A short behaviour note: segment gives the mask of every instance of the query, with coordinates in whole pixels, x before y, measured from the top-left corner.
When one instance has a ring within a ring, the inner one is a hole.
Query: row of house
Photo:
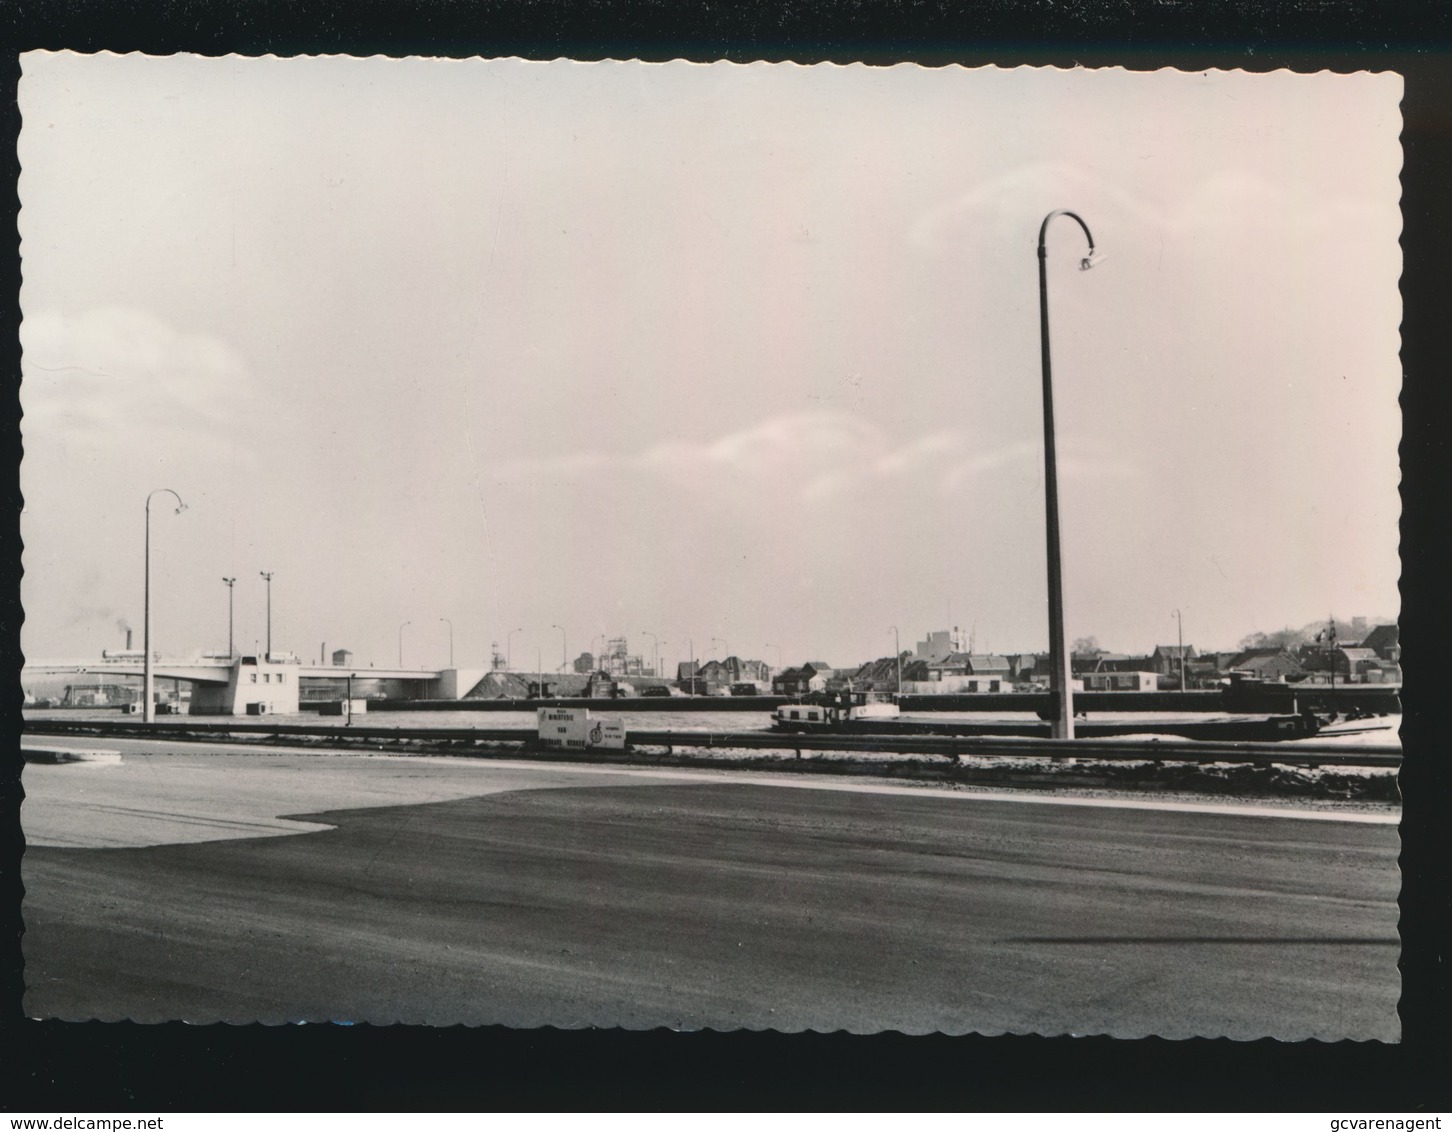
[[[1214,688],[1237,676],[1277,682],[1327,682],[1332,679],[1350,683],[1398,683],[1401,679],[1397,625],[1378,625],[1357,645],[1310,643],[1297,648],[1267,647],[1200,654],[1193,645],[1159,645],[1148,655],[1134,656],[1098,651],[1071,656],[1071,673],[1076,687],[1086,690],[1145,691],[1181,687],[1182,674],[1186,688]],[[940,650],[949,634],[932,634],[917,650],[929,654],[925,660],[913,652],[872,661],[852,669],[835,670],[819,661],[784,670],[772,679],[772,692],[781,695],[798,695],[814,691],[848,689],[917,694],[992,692],[1044,688],[1050,683],[1050,657],[1044,653],[1000,654]]]
[[[1194,687],[1217,683],[1232,675],[1276,682],[1299,682],[1396,683],[1401,681],[1399,636],[1396,624],[1377,625],[1358,643],[1342,645],[1334,641],[1305,643],[1295,647],[1266,646],[1187,657],[1185,671],[1187,686]]]
[[[956,630],[931,633],[914,650],[842,670],[817,660],[774,673],[765,662],[732,656],[723,660],[683,661],[677,667],[674,689],[696,695],[771,694],[787,696],[850,689],[915,694],[986,693],[1047,688],[1051,679],[1049,655],[1042,653],[999,654],[972,651]],[[1312,642],[1295,648],[1267,647],[1201,653],[1192,645],[1158,645],[1149,654],[1136,656],[1095,649],[1070,656],[1071,672],[1076,688],[1087,690],[1142,691],[1180,688],[1215,688],[1236,677],[1278,682],[1326,682],[1332,679],[1350,683],[1396,683],[1401,680],[1397,625],[1377,625],[1356,645]],[[627,656],[622,643],[605,655],[617,663],[605,666],[605,657],[582,656],[575,669],[589,676],[591,690],[583,694],[619,694],[613,678],[650,676],[651,672]]]

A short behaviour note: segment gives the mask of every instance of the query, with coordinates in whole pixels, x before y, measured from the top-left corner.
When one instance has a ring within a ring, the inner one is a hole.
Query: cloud
[[[519,458],[496,462],[488,470],[489,479],[507,482],[529,482],[541,480],[571,481],[589,473],[609,468],[615,461],[603,453],[586,451],[536,458]]]
[[[1071,438],[1066,442],[1061,442],[1058,458],[1058,470],[1065,479],[1119,480],[1132,478],[1143,470],[1139,464],[1125,458],[1111,446],[1102,442]]]
[[[1160,205],[1080,166],[1062,162],[1043,162],[1021,167],[975,186],[960,195],[927,208],[909,225],[909,243],[918,249],[937,253],[964,247],[963,233],[985,223],[1022,230],[1027,214],[1035,224],[1066,200],[1096,202],[1092,213],[1083,213],[1092,226],[1107,208],[1119,214],[1118,224],[1176,234],[1205,231],[1286,230],[1317,235],[1347,227],[1367,226],[1374,230],[1401,222],[1391,194],[1382,203],[1350,195],[1331,195],[1321,185],[1293,187],[1247,169],[1225,168],[1207,174],[1178,198]]]
[[[769,418],[748,429],[737,431],[703,444],[674,441],[651,447],[635,461],[637,467],[687,473],[711,470],[727,470],[742,475],[772,478],[791,472],[808,477],[814,470],[873,461],[887,452],[888,444],[881,430],[869,422],[846,414],[820,412],[793,414]]]
[[[1038,453],[1034,442],[1016,442],[989,450],[974,444],[962,433],[944,429],[897,443],[876,423],[846,413],[810,412],[780,415],[706,441],[665,440],[634,454],[613,455],[595,450],[499,462],[490,470],[494,479],[515,482],[572,481],[586,474],[617,473],[657,476],[672,482],[726,486],[731,490],[758,490],[771,487],[804,502],[823,503],[870,482],[915,477],[943,492],[955,491],[976,477]]]
[[[942,489],[946,492],[955,490],[984,474],[1017,462],[1027,462],[1040,456],[1041,446],[1038,442],[1022,441],[994,450],[982,452],[954,463],[944,474],[941,481]]]
[[[1043,162],[1021,167],[973,187],[962,194],[925,209],[909,226],[909,243],[922,250],[936,251],[963,247],[960,235],[975,219],[985,216],[1018,228],[1025,211],[1040,219],[1066,199],[1108,200],[1127,213],[1146,223],[1158,224],[1163,222],[1154,209],[1116,184],[1075,165],[1062,162]]]
[[[232,439],[251,395],[248,368],[232,349],[214,336],[180,330],[144,310],[110,305],[73,315],[51,310],[26,314],[20,331],[23,350],[21,398],[28,441],[39,437],[106,440],[135,445],[158,433],[193,435],[198,443],[225,436]]]

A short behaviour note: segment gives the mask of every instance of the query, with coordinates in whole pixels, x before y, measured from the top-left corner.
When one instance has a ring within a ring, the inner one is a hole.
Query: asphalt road
[[[127,755],[121,767],[27,767],[26,1013],[36,1017],[214,1021],[345,1021],[694,1028],[1263,1037],[1397,1039],[1397,835],[1395,825],[1264,814],[1012,801],[943,790],[854,788],[834,781],[793,789],[764,777],[488,765],[455,760],[274,755]]]

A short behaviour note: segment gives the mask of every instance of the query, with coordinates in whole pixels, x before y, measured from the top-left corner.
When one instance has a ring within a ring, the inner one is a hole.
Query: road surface
[[[214,1021],[342,1021],[805,1030],[1398,1039],[1397,836],[1394,813],[1336,814],[1017,797],[831,779],[298,752],[223,753],[210,746],[106,741],[123,763],[26,767],[26,1012],[33,1017]]]

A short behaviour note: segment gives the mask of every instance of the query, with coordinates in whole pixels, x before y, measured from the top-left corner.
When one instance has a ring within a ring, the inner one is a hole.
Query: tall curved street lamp
[[[168,488],[154,490],[146,497],[145,518],[144,604],[143,646],[144,650],[143,679],[143,721],[149,723],[155,720],[153,661],[151,642],[150,569],[150,510],[152,498],[159,494],[170,494],[175,498],[177,505],[175,513],[180,515],[187,507],[177,492]]]
[[[1087,239],[1089,254],[1080,260],[1080,270],[1088,270],[1094,263],[1095,246],[1087,224],[1073,211],[1056,209],[1045,217],[1040,228],[1038,250],[1045,464],[1046,538],[1051,673],[1050,686],[1053,711],[1050,734],[1056,739],[1073,739],[1074,731],[1070,661],[1065,639],[1060,541],[1060,525],[1057,484],[1046,263],[1046,236],[1050,224],[1056,217],[1067,216],[1078,224]]]

